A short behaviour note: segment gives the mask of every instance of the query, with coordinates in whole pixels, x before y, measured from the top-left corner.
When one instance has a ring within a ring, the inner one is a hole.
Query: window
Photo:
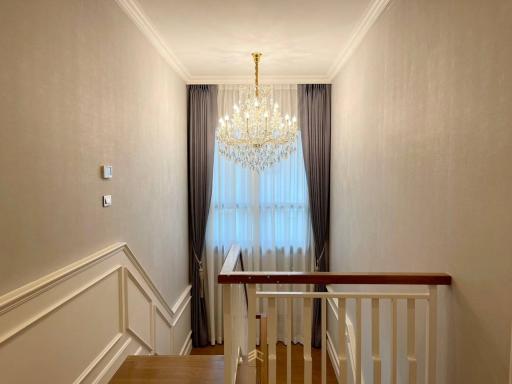
[[[209,228],[208,247],[227,250],[235,241],[246,251],[250,253],[256,252],[264,254],[275,252],[292,254],[298,251],[304,252],[309,248],[310,232],[307,186],[300,136],[297,140],[297,150],[286,159],[260,173],[254,172],[230,161],[219,154],[216,145],[213,178],[213,187]],[[273,86],[273,96],[285,111],[297,116],[297,95],[296,86]],[[238,86],[220,86],[219,91],[219,115],[230,113],[233,106],[238,100]]]

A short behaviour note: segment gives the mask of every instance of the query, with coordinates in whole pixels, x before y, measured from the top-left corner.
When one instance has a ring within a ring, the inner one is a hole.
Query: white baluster
[[[346,298],[338,298],[338,329],[339,337],[338,354],[338,358],[340,370],[340,384],[347,384],[347,361],[346,348],[347,348],[346,341]]]
[[[233,356],[232,339],[232,328],[233,324],[232,317],[231,289],[231,285],[225,284],[223,287],[223,309],[224,331],[224,384],[233,384],[234,380],[233,375],[234,370],[233,361],[232,354]]]
[[[373,366],[374,384],[381,384],[381,367],[380,344],[380,301],[377,297],[372,300],[372,352]]]
[[[321,301],[321,383],[326,384],[327,364],[326,356],[327,342],[326,336],[327,334],[327,328],[326,324],[327,324],[326,298],[322,298]]]
[[[247,310],[248,322],[247,349],[249,356],[255,357],[256,349],[256,284],[247,284]],[[252,384],[256,383],[256,360],[254,359],[247,362],[248,366],[247,368],[250,373],[249,378],[249,383],[247,384]]]
[[[268,299],[268,342],[269,346],[268,348],[269,354],[268,358],[269,364],[269,384],[276,384],[276,358],[277,326],[276,301],[274,297]]]
[[[429,288],[428,311],[428,319],[427,342],[427,362],[426,367],[427,371],[426,375],[427,377],[426,384],[436,384],[437,368],[437,286],[431,285]]]
[[[287,384],[291,384],[291,377],[292,373],[291,368],[291,363],[292,341],[292,329],[293,307],[293,302],[291,298],[288,298],[286,302],[287,308],[286,328],[287,350]]]
[[[312,384],[312,359],[311,352],[312,312],[312,298],[304,298],[303,311],[303,324],[304,346],[304,384]]]
[[[362,318],[361,299],[357,297],[356,302],[356,330],[355,334],[356,340],[356,384],[361,384],[362,374],[362,360],[361,362],[362,356]]]
[[[391,384],[397,384],[397,361],[398,363],[397,356],[397,299],[391,299],[391,358]]]
[[[407,302],[407,354],[409,369],[409,384],[416,384],[417,370],[416,350],[415,331],[415,299],[408,299]]]

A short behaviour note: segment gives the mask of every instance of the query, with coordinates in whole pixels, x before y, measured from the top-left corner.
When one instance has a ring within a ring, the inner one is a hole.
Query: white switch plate
[[[112,177],[112,172],[113,170],[112,165],[103,165],[102,168],[102,175],[104,179],[111,179]]]
[[[108,207],[112,205],[112,196],[110,195],[104,195],[103,198],[103,207]]]

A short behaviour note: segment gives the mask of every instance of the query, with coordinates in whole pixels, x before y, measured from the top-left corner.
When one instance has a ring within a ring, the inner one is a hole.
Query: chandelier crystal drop
[[[227,158],[255,171],[259,172],[288,157],[296,148],[296,140],[298,133],[297,118],[288,114],[283,117],[279,106],[271,96],[270,87],[259,86],[259,63],[262,53],[252,53],[255,65],[255,82],[254,86],[241,87],[240,92],[240,101],[233,106],[232,116],[226,115],[220,118],[216,133],[220,153]]]

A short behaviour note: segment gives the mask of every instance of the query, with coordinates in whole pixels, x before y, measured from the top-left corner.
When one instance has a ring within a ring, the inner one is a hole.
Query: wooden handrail
[[[218,278],[218,284],[316,284],[327,285],[332,284],[385,285],[451,285],[451,276],[445,273],[348,273],[326,272],[313,272],[309,273],[303,272],[239,272],[233,271],[237,264],[240,253],[240,247],[234,244],[230,249]]]

